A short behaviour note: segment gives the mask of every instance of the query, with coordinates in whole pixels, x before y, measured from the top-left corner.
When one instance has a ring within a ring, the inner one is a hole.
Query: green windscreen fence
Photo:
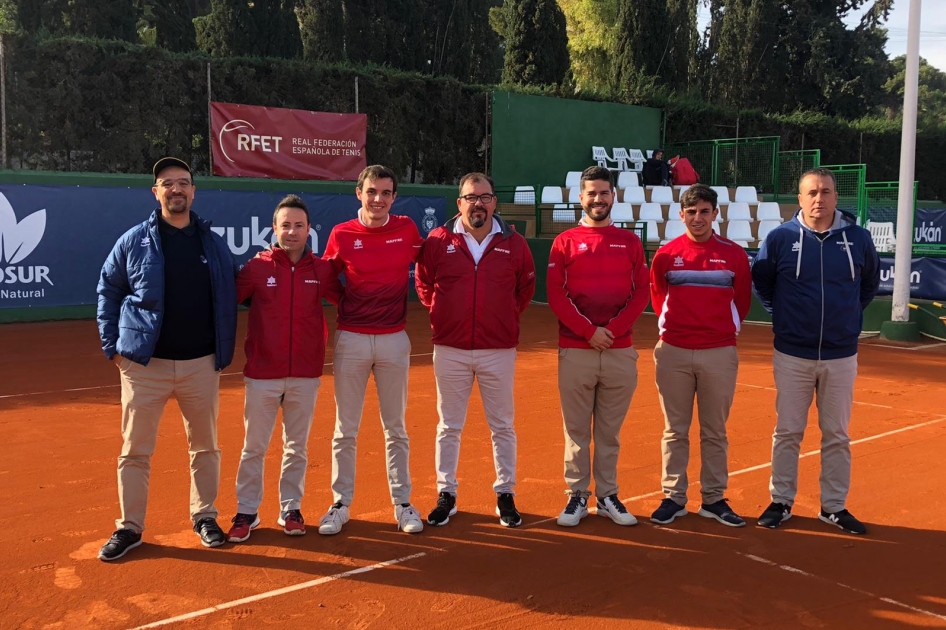
[[[838,208],[849,212],[857,216],[859,225],[865,225],[867,218],[867,200],[865,191],[866,177],[866,164],[849,164],[847,165],[823,165],[823,168],[829,169],[835,176],[838,195]]]
[[[667,143],[664,148],[666,157],[678,156],[688,158],[700,175],[700,181],[711,185],[732,187],[743,186],[754,186],[760,193],[775,193],[778,183],[778,171],[780,138],[775,136],[736,138],[674,143]]]
[[[564,185],[567,171],[581,171],[596,163],[592,158],[592,146],[603,146],[610,157],[614,157],[614,148],[646,150],[657,148],[661,139],[662,109],[610,103],[525,95],[498,91],[492,93],[490,114],[489,171],[496,183],[503,186],[528,185]],[[608,163],[609,167],[616,167],[616,163]]]
[[[778,155],[778,182],[776,199],[780,201],[785,200],[793,203],[797,197],[799,180],[802,173],[813,168],[820,166],[820,149],[807,149],[809,150],[785,151],[780,151]]]
[[[896,231],[898,214],[899,182],[867,182],[865,186],[866,209],[864,217],[866,221],[885,223],[893,223]],[[914,182],[913,199],[913,210],[915,214],[918,182]]]

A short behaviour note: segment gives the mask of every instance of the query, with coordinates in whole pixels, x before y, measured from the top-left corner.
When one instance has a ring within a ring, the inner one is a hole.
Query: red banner
[[[230,177],[259,177],[283,179],[355,180],[366,165],[366,137],[367,119],[364,114],[340,114],[211,102],[213,174]]]

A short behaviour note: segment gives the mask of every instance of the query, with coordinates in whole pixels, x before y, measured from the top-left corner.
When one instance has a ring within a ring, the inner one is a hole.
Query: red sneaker
[[[306,533],[303,517],[300,510],[296,509],[282,512],[276,523],[283,527],[284,533],[291,536],[300,536]]]
[[[260,525],[260,520],[257,514],[246,514],[238,513],[232,520],[233,524],[227,535],[227,541],[234,543],[238,543],[246,541],[250,536],[251,531]]]

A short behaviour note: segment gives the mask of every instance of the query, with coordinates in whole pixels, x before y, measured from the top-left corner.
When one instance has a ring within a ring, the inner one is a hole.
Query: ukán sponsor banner
[[[946,209],[917,208],[915,212],[914,225],[914,243],[921,245],[946,245]]]
[[[911,262],[910,285],[910,297],[919,299],[940,300],[946,299],[946,258],[912,258]],[[881,269],[880,273],[881,279],[879,295],[891,295],[893,291],[893,286],[895,274],[894,267],[894,257],[880,257]]]
[[[367,162],[365,150],[367,119],[365,114],[341,114],[212,102],[211,113],[213,169],[214,174],[229,177],[260,177],[282,179],[309,179],[355,181]]]
[[[0,308],[43,307],[92,304],[96,302],[96,287],[103,262],[119,237],[136,224],[146,219],[158,205],[150,189],[60,186],[0,185]],[[238,262],[243,263],[271,242],[273,210],[280,199],[292,191],[270,192],[224,191],[197,188],[193,209],[201,217],[213,221],[212,229],[223,236]],[[311,221],[310,244],[316,253],[321,254],[332,228],[337,224],[356,217],[360,205],[354,194],[313,194],[301,193],[301,197],[309,208]],[[447,219],[444,197],[398,196],[391,213],[408,216],[415,222],[422,236]]]

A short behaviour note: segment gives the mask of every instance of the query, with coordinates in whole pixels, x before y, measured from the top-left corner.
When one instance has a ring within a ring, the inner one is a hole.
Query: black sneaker
[[[105,561],[110,561],[118,559],[122,557],[130,550],[142,544],[141,534],[129,529],[123,528],[115,531],[110,538],[100,550],[98,554],[99,559]]]
[[[214,518],[206,517],[195,522],[193,528],[200,538],[203,546],[208,547],[216,547],[224,544],[226,537]]]
[[[650,518],[652,522],[660,524],[670,524],[675,518],[685,516],[687,512],[686,508],[678,504],[671,499],[664,498],[658,508],[653,513]]]
[[[867,533],[867,527],[845,509],[834,513],[830,513],[822,509],[819,515],[819,520],[836,526],[846,532],[858,535],[862,535]]]
[[[701,516],[708,518],[714,518],[725,525],[733,527],[742,527],[746,524],[743,518],[738,515],[732,510],[725,498],[711,504],[702,504],[698,513]]]
[[[513,494],[509,493],[501,493],[497,495],[497,503],[496,514],[500,517],[499,520],[501,525],[512,528],[519,527],[522,523],[521,516],[515,506]]]
[[[773,529],[779,527],[781,523],[791,518],[791,506],[777,502],[772,502],[765,510],[759,518],[758,523],[759,526]]]
[[[427,521],[430,525],[437,526],[441,526],[445,525],[449,522],[449,518],[457,513],[456,502],[456,497],[448,492],[439,492],[438,499],[436,507],[429,513]]]

